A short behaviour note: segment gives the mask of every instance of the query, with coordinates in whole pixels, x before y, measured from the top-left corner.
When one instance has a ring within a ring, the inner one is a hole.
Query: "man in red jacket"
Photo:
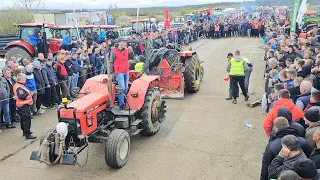
[[[270,137],[274,120],[278,117],[277,116],[279,108],[284,107],[286,107],[291,111],[292,115],[292,120],[294,121],[305,117],[302,111],[297,107],[295,105],[290,99],[290,94],[288,90],[284,89],[278,92],[279,99],[278,101],[274,103],[273,107],[269,112],[266,117],[263,123],[263,127],[267,136]]]
[[[126,95],[128,90],[129,74],[129,57],[128,53],[127,42],[126,44],[127,39],[123,37],[119,37],[121,38],[118,38],[118,47],[111,50],[110,59],[110,73],[115,75],[118,81],[119,86],[122,90],[123,88],[123,93],[120,94],[118,98],[119,100],[119,104],[120,108],[125,108],[124,96]]]

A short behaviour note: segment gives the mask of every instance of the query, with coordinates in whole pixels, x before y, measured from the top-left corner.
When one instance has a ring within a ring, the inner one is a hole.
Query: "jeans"
[[[267,94],[266,92],[262,97],[262,100],[261,105],[262,111],[266,113],[267,112],[268,104],[268,100],[267,96],[266,98]]]
[[[79,87],[78,86],[79,73],[73,73],[73,88]]]
[[[248,29],[247,32],[248,37],[251,37],[251,29]]]
[[[10,118],[9,102],[9,99],[7,99],[0,102],[0,111],[3,110],[3,114],[5,119],[6,125],[10,125],[12,124]]]
[[[248,71],[245,73],[245,87],[247,92],[248,92],[249,84],[250,76],[252,71],[252,67],[249,67]]]
[[[127,93],[128,89],[129,77],[129,72],[125,73],[123,73],[115,74],[116,78],[117,78],[119,87],[124,90],[123,91],[118,97],[119,105],[119,106],[123,106],[125,105],[124,98],[124,97]]]

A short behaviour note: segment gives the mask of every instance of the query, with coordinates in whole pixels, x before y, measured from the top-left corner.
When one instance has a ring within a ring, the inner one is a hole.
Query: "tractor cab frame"
[[[152,23],[152,22],[148,20],[133,20],[131,21],[132,25],[132,33],[136,33],[147,32],[149,28],[150,30]]]
[[[60,44],[62,40],[63,39],[58,39],[53,36],[51,28],[53,27],[53,24],[46,23],[42,24],[32,23],[28,23],[24,24],[21,24],[17,25],[19,28],[19,36],[20,40],[11,42],[7,44],[7,46],[3,48],[8,51],[6,53],[6,58],[8,59],[13,56],[17,58],[18,62],[25,58],[29,59],[30,60],[37,55],[37,51],[36,48],[31,45],[29,37],[29,33],[39,33],[42,40],[41,47],[42,45],[44,56],[45,54],[46,57],[48,52],[56,54],[55,53],[61,50]]]

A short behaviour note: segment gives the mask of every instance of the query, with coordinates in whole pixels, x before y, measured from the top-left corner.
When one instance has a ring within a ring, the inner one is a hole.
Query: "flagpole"
[[[136,33],[138,33],[138,26],[139,22],[138,24],[139,18],[139,6],[138,4],[137,11],[136,24]]]

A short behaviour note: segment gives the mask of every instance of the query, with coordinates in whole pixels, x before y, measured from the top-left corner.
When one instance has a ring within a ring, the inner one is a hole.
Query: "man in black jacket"
[[[16,111],[16,102],[14,98],[12,97],[14,96],[13,89],[14,84],[16,83],[12,77],[12,74],[10,69],[5,68],[4,70],[3,68],[3,73],[4,77],[7,81],[8,84],[10,88],[10,92],[9,99],[10,99],[9,106],[10,112],[11,122],[19,122]]]
[[[268,167],[271,163],[274,158],[278,155],[282,148],[281,141],[282,138],[287,135],[293,135],[299,138],[300,147],[304,152],[307,156],[309,156],[312,150],[310,146],[309,146],[304,138],[298,137],[299,133],[297,129],[290,127],[289,128],[289,123],[287,119],[282,117],[279,117],[275,119],[274,124],[274,130],[276,133],[276,135],[273,141],[269,142],[266,147],[263,157],[261,172],[260,180],[268,180]]]
[[[315,164],[318,170],[319,168],[320,170],[320,127],[318,128],[317,128],[313,136],[313,139],[316,145],[316,148],[314,148],[310,156],[310,158]]]
[[[33,72],[36,84],[37,90],[37,97],[36,106],[37,110],[36,114],[40,114],[39,110],[40,110],[41,105],[43,101],[43,96],[45,93],[45,86],[44,81],[40,68],[40,62],[38,61],[34,61],[33,64],[34,70]]]

